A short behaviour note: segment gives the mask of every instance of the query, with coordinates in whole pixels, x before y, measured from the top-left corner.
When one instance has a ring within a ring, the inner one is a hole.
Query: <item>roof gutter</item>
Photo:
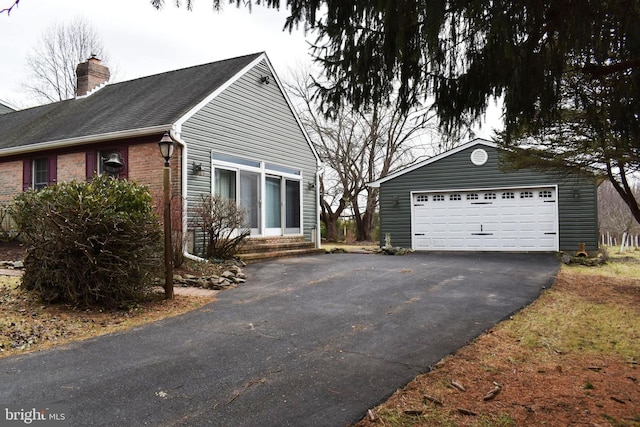
[[[167,124],[158,126],[106,133],[102,134],[84,136],[80,137],[61,140],[44,142],[15,147],[0,149],[0,157],[23,154],[38,151],[63,148],[86,144],[111,140],[129,138],[164,132],[171,128],[173,124]]]

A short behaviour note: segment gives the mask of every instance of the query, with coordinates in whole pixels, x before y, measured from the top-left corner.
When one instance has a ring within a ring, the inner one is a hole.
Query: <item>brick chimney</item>
[[[108,67],[102,65],[100,60],[97,56],[92,54],[92,56],[85,62],[79,64],[76,69],[77,81],[77,89],[76,96],[78,97],[86,95],[92,90],[97,87],[108,81],[110,77],[110,73]]]

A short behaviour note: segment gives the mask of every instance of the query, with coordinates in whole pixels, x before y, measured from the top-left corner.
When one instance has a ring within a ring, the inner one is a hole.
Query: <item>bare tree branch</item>
[[[9,16],[12,10],[16,7],[17,7],[20,1],[21,0],[15,0],[13,4],[9,7],[8,8],[0,9],[0,14],[4,13],[6,12],[8,16]]]
[[[56,102],[75,97],[77,84],[76,77],[76,68],[78,64],[87,60],[90,56],[95,55],[105,62],[108,60],[100,36],[91,26],[82,19],[77,19],[67,24],[55,24],[44,31],[38,43],[28,54],[26,58],[29,80],[22,85],[38,102]]]

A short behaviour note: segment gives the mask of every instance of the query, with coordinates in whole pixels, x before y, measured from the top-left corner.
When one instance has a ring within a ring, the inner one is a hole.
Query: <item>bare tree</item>
[[[631,234],[636,234],[640,233],[640,225],[636,220],[625,202],[613,186],[609,181],[605,181],[598,187],[598,205],[599,227],[601,233],[620,238],[624,233]],[[633,181],[632,192],[637,199],[640,199],[640,187],[637,182]]]
[[[385,177],[390,173],[418,160],[420,156],[432,151],[421,145],[417,136],[433,132],[436,127],[428,113],[415,111],[411,114],[403,114],[393,106],[375,106],[367,112],[352,111],[346,104],[330,119],[320,112],[314,93],[314,84],[307,69],[299,69],[292,73],[285,87],[297,103],[302,122],[326,168],[320,179],[321,218],[326,228],[328,241],[337,239],[337,220],[346,211],[351,210],[356,223],[356,239],[360,241],[370,241],[372,237],[373,220],[378,203],[378,189],[367,187],[367,183]]]
[[[36,46],[28,53],[26,58],[29,75],[29,80],[23,84],[24,88],[40,102],[56,102],[75,97],[77,87],[76,68],[78,64],[87,60],[90,56],[95,55],[103,61],[107,61],[106,53],[103,47],[102,41],[95,29],[81,18],[78,18],[68,24],[60,23],[54,24],[43,32]]]

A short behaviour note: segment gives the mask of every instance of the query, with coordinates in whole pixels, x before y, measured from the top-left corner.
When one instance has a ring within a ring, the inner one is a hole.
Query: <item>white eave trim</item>
[[[367,186],[375,188],[379,188],[380,184],[420,168],[467,149],[476,145],[483,145],[494,148],[497,148],[497,144],[490,141],[479,138],[473,140],[450,150],[408,167],[378,180],[368,183]]]
[[[179,128],[189,119],[231,85],[239,79],[252,68],[266,57],[265,53],[262,53],[251,62],[220,86],[217,89],[202,100],[176,121],[176,127]]]
[[[177,129],[180,129],[184,123],[229,87],[257,65],[264,60],[272,75],[281,93],[302,133],[316,160],[316,165],[318,168],[321,164],[320,158],[307,133],[292,103],[283,88],[283,86],[267,55],[263,52],[237,73],[191,109],[176,121],[175,125]]]
[[[99,134],[61,140],[44,142],[15,147],[0,149],[0,157],[23,154],[40,151],[63,148],[111,140],[130,138],[168,131],[173,128],[173,124],[166,124],[157,126]]]

